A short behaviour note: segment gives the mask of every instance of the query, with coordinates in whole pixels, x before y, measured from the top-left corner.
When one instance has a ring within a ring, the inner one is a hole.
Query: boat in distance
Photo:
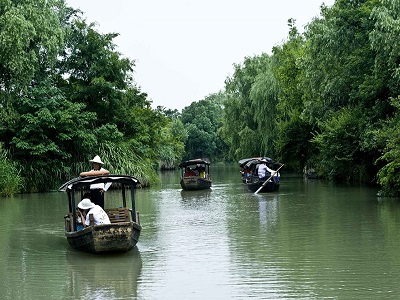
[[[183,190],[198,190],[207,189],[211,188],[212,182],[210,172],[210,162],[207,160],[198,158],[200,159],[193,159],[181,162],[178,167],[181,169],[181,175],[180,184]]]
[[[280,186],[280,176],[279,171],[284,165],[267,157],[253,157],[239,160],[240,171],[242,180],[242,183],[246,186],[248,190],[252,192],[259,193],[274,192],[279,190]],[[260,176],[259,171],[260,166],[262,166],[265,168],[263,176]]]

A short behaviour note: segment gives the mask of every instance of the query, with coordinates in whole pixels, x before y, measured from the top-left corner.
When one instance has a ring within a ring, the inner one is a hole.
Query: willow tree
[[[221,135],[230,147],[229,158],[237,160],[243,157],[265,155],[269,153],[265,153],[271,150],[266,143],[268,136],[272,133],[268,132],[268,128],[260,128],[266,124],[264,119],[270,117],[273,123],[274,117],[263,114],[270,109],[271,94],[272,87],[266,87],[269,91],[265,90],[263,84],[270,79],[270,58],[266,53],[259,56],[246,57],[243,64],[234,64],[234,75],[225,81],[225,86],[226,100],[224,104],[224,120]],[[263,124],[258,124],[261,119]]]
[[[354,1],[338,0],[331,8],[323,7],[321,13],[322,17],[314,19],[309,25],[305,33],[306,42],[301,64],[303,70],[302,85],[304,92],[304,114],[310,124],[316,124],[315,133],[315,144],[319,150],[318,163],[325,176],[337,179],[341,178],[362,181],[371,180],[374,173],[373,162],[376,153],[365,147],[365,132],[375,122],[378,115],[375,110],[371,112],[371,107],[381,110],[379,98],[383,90],[375,84],[371,84],[374,80],[375,51],[371,48],[369,36],[374,27],[374,22],[370,17],[371,12],[379,3],[375,0],[362,0]],[[339,141],[342,147],[335,147]],[[331,149],[336,149],[334,156]]]
[[[376,52],[375,59],[375,74],[380,75],[375,77],[377,84],[384,86],[386,90],[384,96],[388,97],[389,96],[397,97],[400,92],[400,88],[399,84],[400,78],[400,69],[399,65],[400,53],[400,44],[399,40],[400,28],[399,22],[400,18],[400,1],[394,0],[383,0],[379,2],[383,5],[375,6],[371,14],[371,18],[374,22],[374,28],[371,29],[370,38],[372,49]]]
[[[277,119],[278,137],[276,145],[277,151],[281,160],[285,162],[287,166],[300,172],[305,166],[313,166],[313,156],[314,148],[311,142],[313,127],[304,115],[304,101],[306,93],[302,87],[303,71],[302,67],[300,63],[304,50],[305,39],[296,28],[294,19],[288,19],[289,33],[288,40],[281,45],[273,48],[273,70],[277,83],[278,97],[279,101],[276,106],[277,112]]]
[[[381,126],[377,126],[370,132],[371,140],[370,144],[374,144],[381,151],[382,155],[377,162],[383,165],[378,174],[378,181],[383,187],[382,194],[400,196],[400,176],[398,171],[400,167],[400,149],[399,145],[400,127],[400,103],[399,96],[400,68],[398,63],[400,59],[400,42],[398,38],[400,31],[400,1],[396,0],[381,0],[382,5],[375,8],[372,13],[372,17],[375,22],[375,26],[370,35],[372,46],[376,54],[376,73],[380,75],[379,82],[386,83],[388,92],[386,97],[381,100],[392,105],[393,110],[392,114],[388,112],[386,116],[382,116]]]
[[[277,124],[278,83],[274,74],[271,59],[267,56],[263,62],[264,66],[263,70],[257,75],[253,84],[252,85],[250,93],[250,98],[254,112],[254,119],[257,125],[257,132],[259,133],[260,139],[258,142],[260,146],[260,154],[263,156],[267,156],[276,157],[277,152],[276,149],[276,144],[279,134]]]

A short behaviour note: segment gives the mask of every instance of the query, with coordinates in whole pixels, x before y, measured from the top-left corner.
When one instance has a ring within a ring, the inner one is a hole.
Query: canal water
[[[160,172],[161,185],[136,191],[137,206],[143,228],[137,248],[127,253],[115,255],[96,255],[83,253],[70,248],[63,233],[64,218],[67,208],[66,194],[59,192],[23,195],[0,199],[1,222],[0,233],[0,299],[223,299],[400,299],[400,203],[398,199],[376,197],[377,189],[365,186],[338,185],[324,181],[305,180],[300,176],[282,173],[280,192],[254,195],[242,186],[237,165],[220,165],[212,166],[213,185],[211,190],[183,192],[179,186],[179,171]],[[113,198],[114,190],[106,193],[106,201]]]

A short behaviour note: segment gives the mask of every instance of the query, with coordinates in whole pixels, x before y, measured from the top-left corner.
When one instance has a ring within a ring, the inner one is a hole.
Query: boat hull
[[[211,180],[203,178],[200,178],[196,176],[192,176],[190,177],[185,177],[181,179],[180,183],[183,190],[200,190],[207,189],[211,188],[212,183]]]
[[[133,222],[123,222],[125,223],[111,224],[107,224],[91,226],[79,231],[65,233],[67,240],[71,247],[78,250],[91,253],[101,253],[124,252],[131,250],[137,243],[139,239],[141,228],[141,226]]]
[[[255,182],[245,183],[245,184],[250,192],[255,192],[261,188],[259,187],[262,187],[260,191],[257,193],[261,193],[274,192],[279,190],[280,184],[276,182],[272,181],[267,182],[263,187],[264,181],[257,181],[259,182]]]

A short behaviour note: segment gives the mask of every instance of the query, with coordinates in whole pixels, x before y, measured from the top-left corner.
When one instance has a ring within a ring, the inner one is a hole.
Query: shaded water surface
[[[396,199],[378,199],[374,188],[363,186],[340,186],[322,181],[305,181],[300,177],[282,173],[280,192],[255,195],[247,191],[241,184],[237,165],[218,165],[212,167],[213,185],[212,190],[187,192],[181,191],[178,171],[160,173],[161,186],[136,190],[137,207],[143,228],[138,245],[133,251],[123,254],[107,256],[82,253],[70,248],[63,234],[63,219],[67,209],[66,195],[60,192],[26,195],[0,199],[0,208],[2,219],[0,230],[0,299],[256,299],[400,299],[400,202]],[[106,193],[106,204],[113,201],[113,190]]]

